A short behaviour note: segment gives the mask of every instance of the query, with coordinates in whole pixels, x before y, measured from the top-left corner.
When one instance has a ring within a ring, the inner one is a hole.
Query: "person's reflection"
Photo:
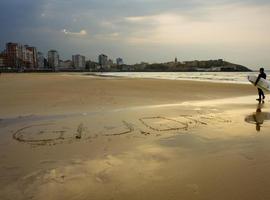
[[[256,130],[259,132],[264,121],[265,120],[265,116],[263,112],[262,113],[263,103],[259,102],[255,113],[253,115],[254,122],[256,123]]]

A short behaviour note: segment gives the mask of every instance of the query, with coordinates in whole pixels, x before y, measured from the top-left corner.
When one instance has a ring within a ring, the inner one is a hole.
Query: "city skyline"
[[[76,53],[87,56],[91,60],[97,60],[96,55],[105,54],[112,58],[124,57],[126,63],[133,64],[142,61],[150,63],[168,61],[176,57],[181,61],[188,60],[204,60],[220,58],[245,65],[253,69],[260,67],[270,68],[270,59],[268,55],[270,48],[270,40],[268,36],[270,32],[270,2],[262,0],[235,1],[227,0],[204,1],[196,0],[189,1],[137,0],[117,1],[95,0],[88,1],[84,0],[57,1],[49,0],[29,0],[23,1],[15,0],[7,1],[0,1],[2,26],[0,41],[0,49],[4,49],[5,42],[11,41],[38,46],[38,50],[44,53],[51,49],[55,49],[61,52],[61,57],[64,61]]]
[[[46,56],[43,52],[38,51],[38,48],[27,44],[18,43],[14,42],[7,42],[4,50],[0,50],[0,69],[9,70],[17,70],[21,71],[28,70],[50,70],[54,71],[63,70],[90,70],[94,70],[103,69],[110,70],[111,67],[120,67],[120,65],[124,65],[123,58],[119,57],[115,59],[115,63],[109,56],[102,54],[98,55],[98,63],[92,60],[87,59],[87,57],[83,55],[77,53],[72,55],[71,60],[69,56],[69,58],[65,60],[60,57],[60,53],[54,49],[49,49]]]

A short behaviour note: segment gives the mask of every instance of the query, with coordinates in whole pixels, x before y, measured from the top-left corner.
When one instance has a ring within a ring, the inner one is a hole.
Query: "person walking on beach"
[[[260,68],[260,74],[259,74],[257,79],[255,83],[255,87],[256,86],[260,79],[261,78],[267,79],[266,78],[266,74],[264,72],[264,68]],[[265,97],[264,93],[262,89],[258,88],[258,92],[259,98],[256,100],[260,101],[265,99]]]

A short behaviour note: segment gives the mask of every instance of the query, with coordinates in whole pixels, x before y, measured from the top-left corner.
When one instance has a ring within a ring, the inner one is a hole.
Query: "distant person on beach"
[[[267,79],[266,78],[266,74],[264,72],[264,68],[260,68],[260,74],[259,74],[257,79],[255,83],[255,87],[256,86],[260,79],[261,78]],[[260,101],[265,99],[265,97],[264,93],[262,89],[258,88],[258,92],[259,98],[256,100]]]

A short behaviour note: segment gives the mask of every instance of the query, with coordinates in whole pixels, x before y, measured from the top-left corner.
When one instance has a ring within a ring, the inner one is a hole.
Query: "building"
[[[70,60],[66,60],[64,61],[60,60],[59,65],[60,68],[63,69],[72,69],[73,65],[73,62]]]
[[[37,52],[35,47],[29,47],[28,45],[24,45],[23,50],[23,64],[24,68],[32,69],[37,67]]]
[[[72,58],[73,67],[76,69],[85,69],[86,65],[85,56],[79,55],[73,55]]]
[[[23,61],[25,57],[25,49],[23,45],[16,43],[7,43],[6,45],[7,63],[8,67],[15,68],[20,68],[24,67]]]
[[[113,60],[111,59],[109,59],[107,63],[107,67],[110,68],[114,65]]]
[[[119,66],[124,64],[123,59],[121,58],[117,58],[116,60],[116,64]]]
[[[7,65],[12,68],[23,69],[25,68],[32,69],[37,67],[37,51],[35,47],[31,47],[27,45],[23,45],[18,43],[7,43],[6,46],[7,61]]]
[[[7,63],[8,61],[6,52],[2,52],[1,54],[0,52],[0,68],[4,68],[7,67]]]
[[[52,50],[48,51],[48,62],[49,68],[55,69],[58,68],[59,64],[59,55],[57,51],[55,50]]]
[[[107,56],[103,54],[99,55],[98,61],[99,59],[99,64],[101,67],[102,68],[107,68],[108,62],[108,56]]]
[[[43,69],[45,65],[44,64],[44,57],[43,53],[39,52],[37,54],[37,65],[39,69]]]
[[[26,61],[29,67],[32,68],[36,68],[38,67],[37,54],[37,49],[34,47],[32,47],[25,45],[26,50],[27,54],[27,58]]]
[[[34,63],[33,58],[33,53],[29,48],[28,50],[28,46],[25,46],[23,57],[23,64],[25,68],[33,68],[33,61]]]
[[[99,66],[101,66],[96,62],[94,62],[90,60],[89,60],[87,61],[86,62],[86,69],[90,71],[98,71],[99,70]]]

